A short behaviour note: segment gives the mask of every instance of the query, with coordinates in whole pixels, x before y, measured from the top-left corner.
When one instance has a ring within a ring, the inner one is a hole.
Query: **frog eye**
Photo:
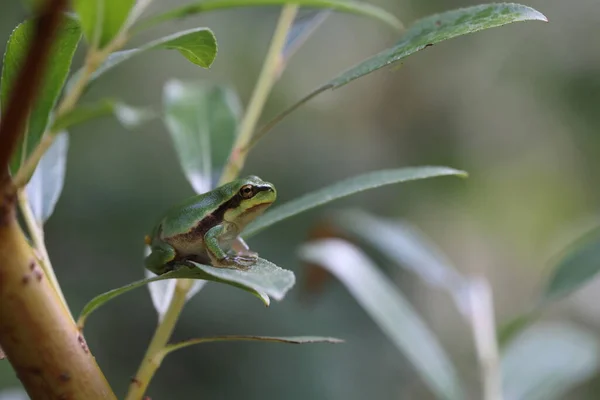
[[[243,186],[242,186],[239,192],[242,198],[247,199],[253,197],[254,193],[254,189],[252,185],[245,185]]]

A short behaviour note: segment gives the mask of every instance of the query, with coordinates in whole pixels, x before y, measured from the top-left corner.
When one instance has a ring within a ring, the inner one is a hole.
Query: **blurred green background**
[[[187,306],[175,332],[175,339],[218,334],[327,335],[346,339],[345,345],[290,345],[247,343],[206,344],[175,353],[166,359],[148,390],[152,399],[429,399],[431,395],[411,366],[338,282],[331,282],[320,295],[307,299],[302,296],[303,266],[295,254],[311,227],[332,211],[352,204],[383,216],[406,219],[432,238],[462,272],[489,277],[493,287],[498,321],[505,321],[533,303],[551,260],[569,241],[597,221],[600,112],[600,8],[597,0],[531,0],[526,3],[544,13],[551,23],[520,23],[463,37],[427,49],[395,68],[383,70],[333,92],[321,94],[287,119],[252,153],[245,170],[276,184],[281,202],[348,176],[373,169],[419,165],[445,165],[469,171],[470,179],[442,178],[370,191],[281,224],[249,242],[251,247],[273,262],[296,273],[299,283],[284,300],[267,308],[246,293],[224,285],[208,284]],[[74,314],[95,295],[142,277],[143,238],[166,207],[193,193],[181,171],[164,124],[158,119],[129,132],[111,118],[73,128],[64,193],[47,225],[47,245],[59,279]],[[219,53],[211,71],[199,69],[174,52],[148,52],[106,75],[86,96],[87,100],[108,96],[120,98],[130,104],[160,107],[162,86],[170,78],[228,83],[237,89],[244,104],[249,97],[278,14],[277,8],[220,12],[165,25],[134,39],[132,45],[185,28],[208,25],[218,37]],[[394,43],[398,35],[373,20],[334,13],[294,57],[265,108],[267,119],[344,69]],[[156,315],[146,289],[138,289],[108,304],[91,317],[85,330],[88,343],[119,397],[123,395],[156,326]],[[420,312],[450,354],[475,399],[480,387],[472,335],[447,295],[427,287],[413,276],[394,267],[387,271]],[[597,281],[543,314],[545,319],[573,321],[593,331],[600,332]],[[478,3],[466,0],[372,0],[408,23],[432,13]],[[18,1],[3,2],[0,11],[0,37],[3,43],[17,23],[29,15]],[[569,399],[597,399],[598,378],[569,395]],[[7,361],[0,364],[0,389],[19,385]],[[156,1],[150,11],[168,8],[181,1]]]

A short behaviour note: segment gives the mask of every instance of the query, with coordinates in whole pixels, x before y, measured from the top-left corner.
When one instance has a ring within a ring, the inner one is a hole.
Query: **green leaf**
[[[339,12],[343,12],[371,17],[379,20],[389,25],[395,29],[402,29],[402,24],[395,16],[380,8],[363,2],[348,0],[297,0],[293,1],[287,0],[203,0],[191,3],[181,7],[175,8],[141,22],[139,29],[146,29],[160,23],[175,19],[179,19],[205,12],[223,9],[242,7],[271,6],[278,6],[291,3],[296,4],[302,7],[332,9]]]
[[[465,399],[455,368],[435,336],[402,294],[359,249],[347,242],[337,239],[330,239],[313,242],[305,245],[300,249],[300,256],[306,261],[320,265],[337,277],[346,287],[355,299],[365,310],[388,338],[410,361],[424,381],[439,398],[448,399]]]
[[[254,341],[275,343],[298,344],[326,343],[335,344],[344,343],[344,341],[340,339],[330,337],[310,336],[275,337],[271,336],[236,335],[227,335],[225,336],[221,336],[200,338],[192,339],[168,345],[158,354],[161,359],[168,354],[174,351],[193,345],[215,342],[234,341]]]
[[[463,35],[520,21],[533,20],[547,21],[546,17],[539,12],[529,7],[517,4],[488,4],[459,9],[430,16],[418,21],[407,31],[396,45],[358,64],[327,83],[324,88],[337,88],[385,66],[399,61],[417,52],[442,41]]]
[[[114,100],[108,99],[104,99],[91,104],[84,104],[76,106],[74,109],[55,120],[52,126],[53,131],[63,130],[72,126],[86,122],[93,119],[113,114],[125,128],[132,129],[157,116],[151,110],[144,108],[136,108]]]
[[[16,149],[11,161],[10,172],[14,175],[27,157],[31,154],[39,142],[49,123],[52,111],[56,103],[69,72],[72,58],[81,36],[79,25],[75,19],[67,16],[62,21],[48,59],[52,60],[45,72],[41,85],[40,94],[34,103],[28,119],[27,130]],[[30,41],[33,37],[36,21],[28,20],[18,25],[9,38],[4,56],[2,75],[0,83],[0,108],[5,109],[9,98],[11,88],[19,72],[23,58],[28,50]]]
[[[26,187],[27,198],[34,216],[40,227],[42,227],[44,223],[52,214],[56,204],[62,191],[66,169],[66,163],[69,138],[67,132],[60,132],[55,138],[52,144],[40,160],[29,182]]]
[[[567,249],[564,255],[553,269],[547,285],[543,294],[543,301],[555,300],[568,295],[592,280],[600,270],[600,228],[596,228],[578,240]]]
[[[581,383],[591,378],[597,373],[600,363],[600,349],[595,335],[591,332],[566,324],[552,323],[530,328],[511,343],[506,350],[502,361],[503,375],[503,386],[505,398],[512,400],[542,400],[565,399],[568,392]]]
[[[273,209],[257,219],[246,228],[243,233],[243,238],[249,238],[269,226],[310,209],[356,193],[386,185],[441,176],[453,175],[465,177],[466,172],[444,167],[425,166],[421,167],[405,168],[375,171],[360,175],[340,181],[332,185],[300,197]]]
[[[102,48],[109,44],[117,35],[125,23],[132,9],[135,4],[135,0],[73,0],[73,7],[79,18],[85,36],[87,40],[92,46]]]
[[[200,264],[194,263],[195,267],[182,266],[175,270],[159,276],[147,279],[143,279],[99,295],[86,304],[81,313],[78,320],[78,326],[83,327],[86,318],[94,311],[108,301],[129,291],[155,281],[167,279],[199,279],[223,283],[246,290],[259,298],[268,306],[270,302],[269,297],[279,300],[283,299],[288,290],[295,284],[295,277],[293,272],[282,269],[264,259],[258,259],[257,263],[245,271],[223,268],[216,268]]]
[[[212,188],[212,178],[225,163],[233,145],[237,131],[241,106],[235,92],[227,87],[201,82],[184,82],[177,80],[171,80],[165,84],[163,96],[165,122],[169,131],[179,158],[180,163],[186,176],[192,186],[197,193],[204,193]]]
[[[208,68],[212,65],[217,53],[217,44],[216,39],[212,31],[207,28],[195,28],[189,30],[178,32],[150,42],[138,48],[121,51],[112,53],[108,58],[94,73],[91,77],[91,81],[97,78],[111,69],[137,55],[150,50],[161,49],[173,49],[178,51],[191,62],[204,68]]]

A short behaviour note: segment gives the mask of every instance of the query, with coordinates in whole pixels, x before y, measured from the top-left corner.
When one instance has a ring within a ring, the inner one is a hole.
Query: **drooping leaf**
[[[515,22],[531,20],[547,21],[546,17],[539,12],[529,7],[517,4],[506,3],[504,4],[489,4],[470,7],[455,10],[433,15],[420,20],[413,24],[396,45],[358,64],[330,81],[325,85],[329,88],[337,88],[385,66],[401,60],[417,52],[435,44],[452,38],[486,29],[497,27]]]
[[[440,42],[463,35],[520,21],[533,20],[547,21],[546,17],[538,11],[526,6],[512,3],[498,3],[496,4],[487,4],[464,8],[433,15],[420,20],[413,24],[404,34],[396,45],[381,52],[367,59],[342,73],[316,89],[281,113],[259,130],[252,143],[253,144],[288,115],[305,103],[319,94],[329,89],[335,89],[393,63],[400,61],[417,52]]]
[[[341,281],[384,333],[409,360],[429,387],[440,399],[461,399],[465,398],[456,370],[435,336],[402,294],[359,249],[347,242],[337,239],[328,239],[305,244],[300,251],[301,258],[307,261],[324,267]]]
[[[553,300],[566,296],[573,292],[592,280],[600,270],[600,228],[596,228],[578,240],[566,250],[565,254],[553,269],[547,285],[544,291],[544,301]]]
[[[72,59],[81,35],[78,23],[73,17],[65,16],[60,26],[49,56],[50,62],[42,80],[40,94],[34,103],[29,116],[26,130],[11,160],[10,171],[14,175],[27,157],[31,154],[39,142],[49,123],[52,111],[56,103],[69,72]],[[12,33],[8,41],[5,53],[0,84],[0,108],[5,109],[9,98],[11,88],[17,76],[32,39],[36,22],[32,19],[18,25]]]
[[[175,270],[153,278],[143,279],[99,295],[86,304],[81,313],[78,320],[78,326],[83,327],[86,318],[94,311],[108,301],[129,291],[155,281],[167,279],[198,279],[223,283],[246,290],[259,298],[268,306],[270,301],[269,296],[280,301],[295,282],[295,276],[291,271],[285,270],[263,259],[259,259],[249,270],[243,271],[225,268],[216,268],[200,264],[194,263],[195,267],[182,266]]]
[[[63,130],[74,125],[80,124],[99,117],[110,115],[114,115],[121,124],[127,128],[132,129],[153,118],[156,117],[155,113],[146,108],[139,108],[130,106],[115,100],[105,99],[91,104],[83,104],[76,107],[74,109],[55,120],[52,126],[53,131]]]
[[[178,51],[191,62],[203,68],[208,68],[212,65],[217,53],[217,44],[216,39],[212,31],[207,28],[195,28],[189,30],[178,32],[150,42],[138,48],[120,51],[112,53],[108,58],[94,73],[91,77],[91,81],[97,78],[111,69],[137,55],[150,50],[161,49],[172,49]]]
[[[244,230],[243,237],[247,238],[253,236],[269,226],[310,209],[353,194],[382,186],[403,182],[428,178],[453,175],[466,177],[466,172],[444,167],[427,166],[423,167],[404,168],[375,171],[360,175],[337,182],[332,185],[310,193],[282,205],[274,208],[253,222]]]
[[[159,320],[159,322],[163,320],[164,315],[168,308],[174,295],[177,282],[175,279],[169,279],[165,280],[159,280],[148,283],[148,287],[153,305],[157,312]],[[186,294],[186,300],[190,299],[198,293],[203,288],[207,281],[196,279]],[[144,271],[146,279],[154,278],[157,275],[148,270]]]
[[[375,249],[397,265],[414,273],[429,285],[446,290],[452,295],[459,309],[463,309],[464,292],[467,284],[466,279],[457,270],[442,252],[428,239],[414,227],[405,222],[400,222],[382,219],[358,209],[340,211],[334,215],[334,222],[346,232]]]
[[[525,331],[510,344],[506,350],[502,361],[504,398],[508,400],[543,400],[564,399],[567,393],[579,384],[591,378],[597,373],[600,363],[600,350],[595,334],[568,324],[553,323],[533,327]]]
[[[73,7],[79,18],[85,36],[88,42],[102,48],[109,44],[117,35],[123,27],[136,1],[134,0],[73,0]]]
[[[368,3],[350,0],[297,0],[293,1],[287,0],[201,0],[180,7],[174,8],[164,13],[151,17],[140,23],[140,29],[145,29],[166,21],[183,18],[205,12],[223,9],[242,7],[271,6],[278,6],[286,4],[296,4],[302,7],[313,8],[322,8],[331,9],[339,12],[343,12],[367,16],[381,21],[391,26],[395,29],[402,29],[402,24],[396,17],[384,10]]]
[[[60,132],[55,138],[51,146],[42,157],[26,187],[27,198],[34,216],[40,228],[52,214],[59,197],[62,191],[66,169],[67,154],[69,139],[67,132]]]
[[[182,167],[187,179],[197,193],[204,193],[212,188],[212,178],[217,170],[224,165],[235,140],[241,107],[238,99],[234,91],[226,87],[200,82],[184,82],[176,80],[171,80],[165,85],[163,97],[165,120],[166,125],[170,133]]]

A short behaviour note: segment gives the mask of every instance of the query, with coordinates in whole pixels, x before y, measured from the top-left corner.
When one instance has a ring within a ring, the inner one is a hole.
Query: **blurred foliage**
[[[303,241],[309,228],[338,208],[351,204],[385,217],[402,217],[425,232],[444,251],[462,273],[487,275],[493,287],[499,322],[527,311],[539,296],[555,254],[597,223],[599,142],[596,136],[600,121],[595,110],[600,104],[600,52],[595,51],[600,11],[596,1],[533,0],[527,4],[546,13],[551,24],[519,24],[439,44],[392,70],[383,71],[313,100],[277,127],[255,150],[245,170],[275,183],[282,203],[347,176],[374,169],[421,164],[446,165],[470,171],[469,180],[434,180],[378,189],[314,211],[275,227],[250,242],[252,248],[303,279],[305,270],[295,256],[297,244]],[[295,287],[285,301],[266,308],[243,292],[222,285],[208,284],[188,305],[175,333],[175,339],[231,334],[270,335],[322,334],[346,339],[340,346],[292,347],[245,343],[211,343],[169,355],[149,389],[153,398],[222,398],[349,399],[428,398],[429,393],[409,365],[340,284],[332,283],[319,295],[300,300],[301,286]],[[131,133],[114,120],[106,119],[72,129],[65,190],[47,227],[47,244],[57,275],[74,314],[94,295],[142,278],[143,237],[163,210],[192,192],[181,171],[166,128],[158,119]],[[215,13],[157,27],[133,40],[136,46],[179,29],[209,25],[219,39],[219,55],[210,71],[200,70],[183,59],[149,52],[107,73],[87,94],[94,99],[118,95],[129,104],[160,106],[162,87],[169,79],[208,80],[237,88],[244,105],[254,84],[276,16],[273,8]],[[398,35],[370,20],[336,14],[329,17],[292,59],[266,108],[265,117],[273,116],[340,71],[394,43]],[[88,321],[85,338],[118,394],[124,393],[155,328],[156,316],[147,291],[138,290],[114,301]],[[471,393],[478,393],[479,384],[471,333],[451,301],[412,276],[383,262],[384,268],[441,341]],[[594,281],[571,297],[551,306],[540,318],[577,321],[599,335],[598,282]],[[472,1],[377,1],[406,23],[435,12],[476,4]],[[30,14],[17,2],[8,2],[0,14],[0,37],[7,38],[15,26]],[[597,399],[598,376],[563,398]],[[19,385],[7,362],[0,363],[0,389]],[[156,1],[154,11],[164,11],[173,5]]]

